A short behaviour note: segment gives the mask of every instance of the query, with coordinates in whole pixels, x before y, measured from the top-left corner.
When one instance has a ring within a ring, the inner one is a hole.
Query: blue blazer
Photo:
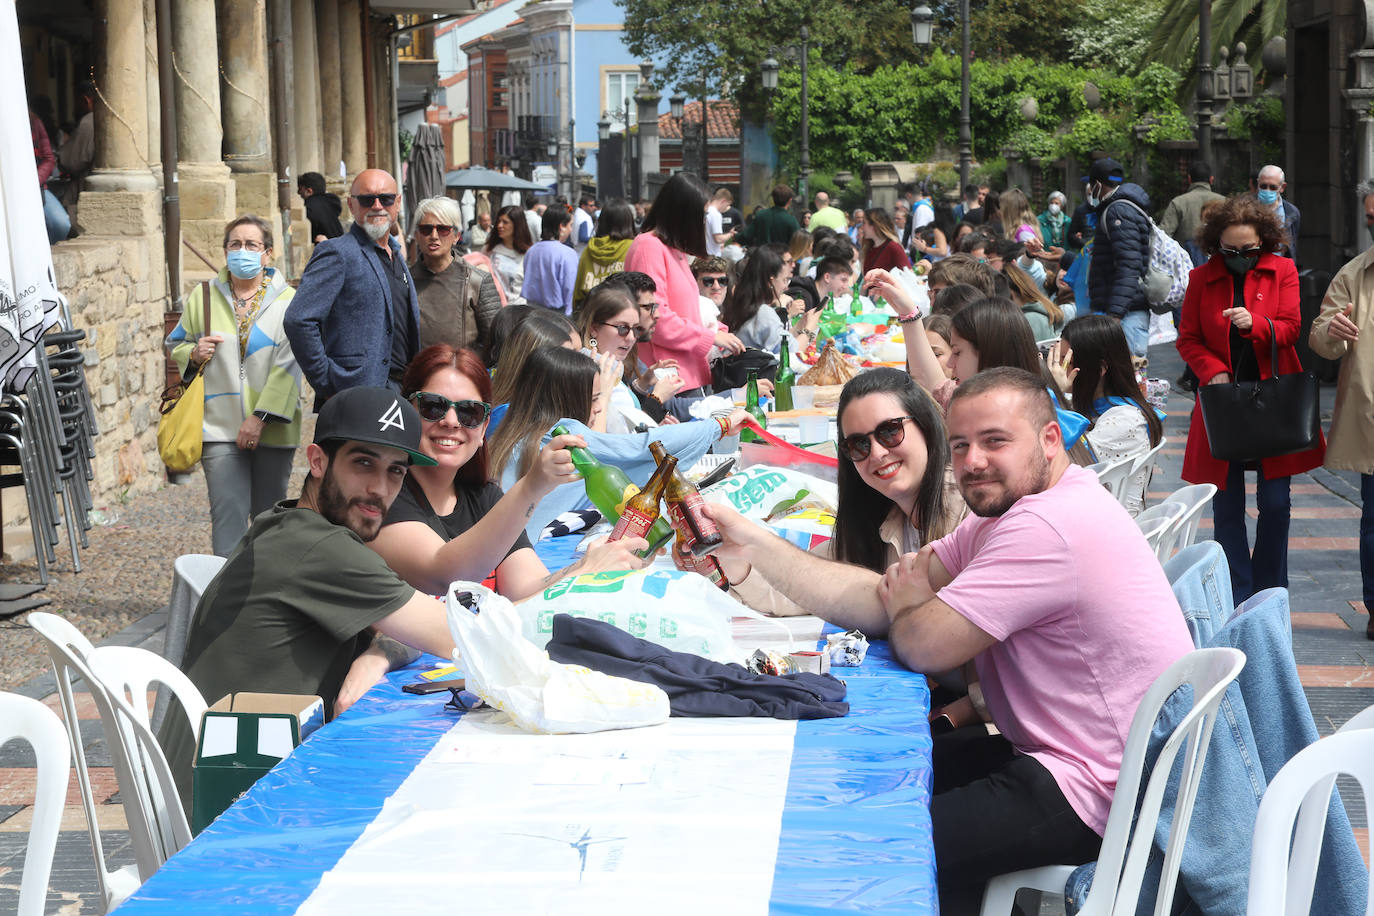
[[[305,269],[297,291],[285,315],[284,327],[299,366],[317,393],[317,406],[333,394],[351,387],[366,386],[386,387],[389,378],[392,343],[392,287],[377,256],[369,249],[375,244],[356,224],[342,236],[319,243]],[[418,342],[418,301],[409,270],[405,267],[409,294],[409,337]],[[389,240],[393,258],[401,258],[398,242]]]

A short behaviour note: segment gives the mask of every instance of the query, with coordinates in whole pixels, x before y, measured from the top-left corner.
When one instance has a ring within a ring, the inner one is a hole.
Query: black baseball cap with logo
[[[353,441],[400,449],[408,454],[412,465],[435,466],[438,462],[420,451],[421,418],[415,408],[397,392],[386,388],[368,387],[348,388],[330,398],[319,411],[313,441],[317,444],[329,441]]]

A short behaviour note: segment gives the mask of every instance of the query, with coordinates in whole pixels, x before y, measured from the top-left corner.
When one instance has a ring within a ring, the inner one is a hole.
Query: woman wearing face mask
[[[1210,260],[1192,271],[1183,306],[1177,349],[1203,385],[1252,380],[1303,371],[1294,346],[1301,328],[1298,276],[1293,261],[1275,254],[1285,235],[1272,210],[1245,195],[1220,203],[1199,232],[1199,242]],[[1214,535],[1227,555],[1235,601],[1240,602],[1264,588],[1288,585],[1287,556],[1290,515],[1290,477],[1321,465],[1325,450],[1324,438],[1310,451],[1251,462],[1224,462],[1210,453],[1199,404],[1193,410],[1181,478],[1191,483],[1214,483],[1220,489],[1213,501]],[[1256,471],[1258,519],[1253,553],[1249,544],[1245,519],[1245,478],[1248,470]],[[1278,366],[1271,365],[1271,340],[1278,345]]]
[[[1067,199],[1064,193],[1056,190],[1049,195],[1047,210],[1037,216],[1044,244],[1048,248],[1064,248],[1068,228],[1071,218],[1065,211]]]
[[[227,224],[224,240],[227,265],[210,284],[210,325],[204,328],[203,285],[197,285],[188,298],[180,320],[165,342],[183,375],[193,368],[203,374],[205,396],[202,461],[211,505],[213,551],[226,557],[247,529],[251,516],[269,508],[285,496],[294,453],[300,438],[300,372],[281,321],[295,292],[271,266],[273,239],[270,224],[255,215],[244,215]]]

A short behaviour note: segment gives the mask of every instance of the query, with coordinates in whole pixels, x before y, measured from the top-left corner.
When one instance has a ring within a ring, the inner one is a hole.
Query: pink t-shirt
[[[699,290],[686,253],[668,247],[654,232],[644,232],[635,237],[626,253],[625,270],[645,273],[655,281],[659,305],[652,343],[638,343],[638,357],[648,366],[661,359],[676,359],[685,390],[710,384],[711,376],[706,357],[714,343],[716,328],[703,325],[699,301]]]
[[[999,642],[975,657],[982,690],[994,723],[1018,751],[1033,756],[1047,768],[1081,820],[1100,834],[1104,831],[1131,721],[1140,699],[1162,670],[1193,649],[1178,603],[1154,553],[1127,512],[1089,470],[1071,465],[1051,489],[1020,499],[1000,518],[967,517],[952,534],[934,543],[935,553],[954,578],[938,597]]]

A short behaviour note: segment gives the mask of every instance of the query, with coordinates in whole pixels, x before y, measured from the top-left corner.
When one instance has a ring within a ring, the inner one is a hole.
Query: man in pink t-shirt
[[[899,561],[886,574],[878,591],[891,619],[889,639],[899,659],[916,671],[950,670],[972,660],[979,679],[969,694],[1001,732],[991,736],[981,724],[944,733],[935,739],[932,816],[942,912],[975,911],[988,877],[1033,866],[1090,862],[1098,853],[1132,717],[1143,694],[1162,671],[1193,647],[1172,590],[1149,545],[1125,510],[1088,470],[1069,464],[1052,403],[1040,379],[1020,369],[988,369],[958,387],[949,406],[948,425],[955,479],[972,513],[952,534]]]

